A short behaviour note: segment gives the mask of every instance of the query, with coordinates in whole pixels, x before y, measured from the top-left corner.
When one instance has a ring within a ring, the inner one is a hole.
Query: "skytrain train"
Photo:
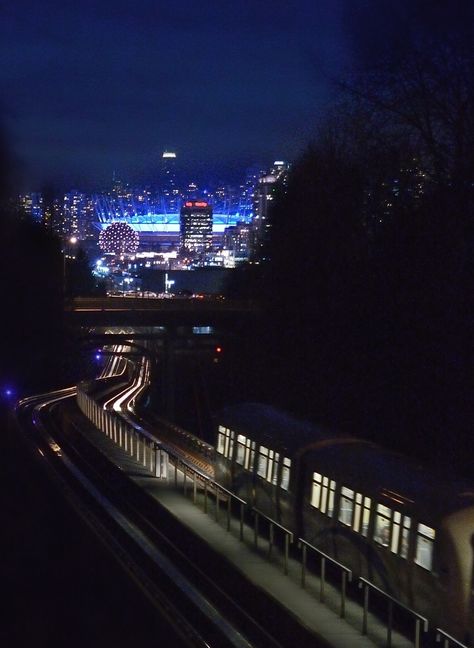
[[[297,420],[267,405],[249,403],[226,408],[217,415],[215,477],[217,481],[293,532],[353,570],[355,575],[363,576],[401,602],[429,619],[430,624],[442,628],[465,643],[471,643],[474,637],[473,572],[474,492],[445,479],[438,478],[412,461],[369,442],[333,433]]]

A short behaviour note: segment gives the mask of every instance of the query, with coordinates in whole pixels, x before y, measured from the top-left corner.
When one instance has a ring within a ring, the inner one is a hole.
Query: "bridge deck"
[[[259,314],[260,309],[256,303],[251,301],[238,301],[214,298],[198,299],[166,299],[144,298],[138,297],[127,297],[76,298],[65,304],[64,311],[66,320],[72,324],[80,326],[121,325],[192,325],[220,323],[255,317]]]

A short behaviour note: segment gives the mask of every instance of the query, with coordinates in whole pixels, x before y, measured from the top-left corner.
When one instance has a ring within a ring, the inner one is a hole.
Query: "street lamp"
[[[168,294],[169,292],[170,287],[174,285],[175,283],[175,281],[173,280],[169,280],[168,277],[168,273],[165,273],[165,282],[164,280],[165,288],[165,294]]]

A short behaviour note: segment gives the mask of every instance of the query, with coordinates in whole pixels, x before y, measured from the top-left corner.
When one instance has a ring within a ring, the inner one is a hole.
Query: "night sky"
[[[23,188],[38,189],[47,182],[66,187],[95,188],[110,180],[113,172],[132,181],[153,180],[164,148],[177,151],[182,168],[197,178],[236,179],[252,164],[267,165],[277,158],[292,160],[305,148],[331,98],[334,80],[361,59],[370,59],[391,33],[401,38],[408,34],[414,11],[448,3],[359,0],[301,0],[297,2],[257,0],[217,1],[103,0],[13,0],[0,4],[0,82],[3,119],[18,165]]]

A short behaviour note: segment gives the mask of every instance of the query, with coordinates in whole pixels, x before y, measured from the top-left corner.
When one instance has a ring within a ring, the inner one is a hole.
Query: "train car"
[[[313,426],[295,419],[271,406],[254,403],[246,403],[241,405],[225,409],[219,413],[216,448],[215,471],[216,480],[276,521],[286,526],[294,526],[294,500],[297,484],[293,468],[299,449],[312,441],[317,434],[323,440],[327,435]]]
[[[268,406],[253,403],[228,408],[218,415],[216,454],[216,479],[248,502],[314,545],[352,569],[355,575],[363,576],[400,601],[426,616],[433,623],[467,643],[473,636],[473,571],[474,493],[445,479],[438,478],[407,458],[365,441],[331,433],[324,429],[301,422]]]

